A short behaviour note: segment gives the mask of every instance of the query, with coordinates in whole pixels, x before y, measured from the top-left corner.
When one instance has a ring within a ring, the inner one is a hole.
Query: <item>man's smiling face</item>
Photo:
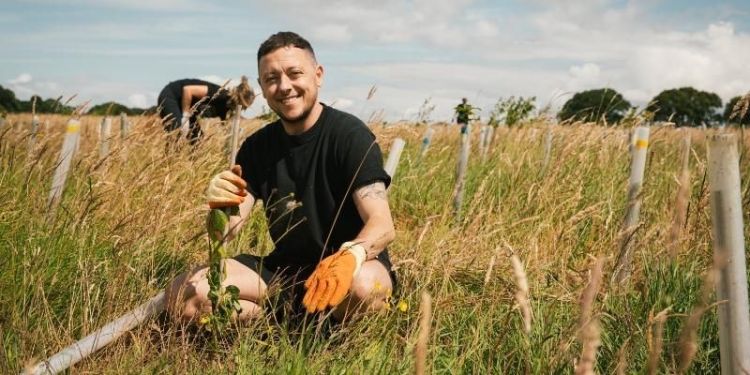
[[[270,108],[276,112],[283,121],[289,125],[303,124],[312,111],[318,100],[318,90],[322,82],[323,74],[323,69],[315,60],[309,51],[291,46],[287,46],[275,50],[263,56],[259,63],[259,82],[264,96]]]

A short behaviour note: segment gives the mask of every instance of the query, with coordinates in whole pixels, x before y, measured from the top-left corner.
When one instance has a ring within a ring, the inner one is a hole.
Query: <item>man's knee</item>
[[[208,267],[198,267],[175,278],[167,289],[167,309],[173,319],[188,323],[197,321],[203,316],[211,312],[211,302],[208,298],[209,287],[207,277]],[[223,285],[234,285],[240,288],[240,304],[242,308],[242,312],[236,316],[241,322],[258,316],[263,312],[258,302],[265,292],[266,284],[258,275],[232,259],[228,259],[226,265],[227,276]]]
[[[174,319],[187,322],[195,320],[199,318],[203,310],[203,306],[207,304],[207,281],[205,277],[206,268],[198,268],[182,274],[175,278],[168,287],[166,292],[167,302],[167,311]]]
[[[360,272],[354,280],[350,291],[353,298],[360,303],[364,304],[373,309],[380,309],[384,307],[383,303],[387,295],[391,294],[392,286],[392,282],[389,273],[381,263],[377,261],[370,261],[364,265]]]
[[[210,311],[210,302],[204,300],[198,296],[194,296],[193,298],[186,300],[182,306],[176,311],[175,318],[180,321],[186,323],[193,323],[198,321],[205,314]]]

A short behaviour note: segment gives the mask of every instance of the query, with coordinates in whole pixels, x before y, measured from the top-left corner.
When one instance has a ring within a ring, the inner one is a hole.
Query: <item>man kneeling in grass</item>
[[[270,108],[279,115],[279,120],[264,127],[246,139],[239,150],[234,167],[213,177],[206,192],[210,208],[239,206],[239,215],[230,217],[229,239],[234,238],[250,214],[256,198],[263,200],[271,238],[276,249],[266,257],[243,254],[226,260],[224,285],[237,285],[242,311],[237,318],[246,320],[260,315],[262,302],[268,297],[269,285],[279,282],[283,291],[280,295],[298,311],[312,313],[333,309],[332,315],[340,320],[353,313],[385,308],[385,298],[397,284],[386,248],[395,235],[386,189],[391,180],[382,167],[382,155],[374,136],[364,123],[352,115],[332,108],[318,101],[318,91],[323,81],[324,69],[317,61],[313,49],[307,40],[292,32],[278,32],[261,44],[257,55],[260,86]],[[181,275],[167,288],[168,306],[174,316],[192,323],[212,310],[207,296],[209,288],[205,267]]]

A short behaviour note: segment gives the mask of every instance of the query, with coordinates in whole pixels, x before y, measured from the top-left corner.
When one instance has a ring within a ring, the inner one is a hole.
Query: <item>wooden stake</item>
[[[431,296],[426,292],[422,292],[420,306],[420,325],[417,343],[414,350],[415,360],[415,373],[418,375],[422,375],[426,373],[427,369],[427,359],[428,345],[430,334],[432,317]]]
[[[718,308],[721,369],[721,374],[738,374],[747,373],[750,368],[750,316],[748,310],[747,272],[745,260],[745,247],[742,202],[740,191],[741,186],[736,138],[734,134],[718,134],[711,137],[708,144],[708,168],[714,253],[721,274],[717,286],[717,299],[726,303],[719,304]]]
[[[236,155],[238,150],[238,145],[240,128],[241,112],[241,106],[237,105],[232,120],[232,124],[230,130],[228,150],[228,159],[230,167],[235,164]]]
[[[467,124],[467,128],[465,133],[461,135],[461,145],[457,169],[456,176],[456,183],[454,191],[453,212],[455,220],[460,221],[460,212],[463,200],[467,167],[469,159],[471,142],[470,143],[471,125]]]
[[[107,156],[109,152],[109,142],[111,135],[111,126],[112,122],[111,117],[107,116],[102,119],[100,130],[100,158],[103,158]]]
[[[486,143],[487,153],[490,153],[493,146],[494,145],[495,127],[489,125],[488,130],[488,134],[486,138],[487,139]]]
[[[483,161],[486,160],[487,148],[488,132],[489,126],[485,125],[483,125],[480,130],[479,139],[480,137],[479,142],[480,154]]]
[[[38,133],[39,127],[39,120],[38,116],[34,115],[32,117],[31,125],[31,129],[28,142],[28,155],[32,155],[34,149],[36,144],[36,138]]]
[[[541,173],[544,174],[548,167],[550,161],[551,155],[552,141],[553,137],[552,130],[549,125],[545,133],[544,144],[544,153],[542,165],[541,169]]]
[[[120,116],[120,124],[121,140],[124,141],[129,134],[130,128],[129,130],[130,126],[127,116],[127,114],[121,111]]]

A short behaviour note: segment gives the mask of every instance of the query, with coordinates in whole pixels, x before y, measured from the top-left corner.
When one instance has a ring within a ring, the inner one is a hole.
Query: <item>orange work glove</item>
[[[218,174],[211,179],[206,194],[207,200],[210,208],[234,207],[244,202],[244,198],[247,194],[246,190],[246,183],[241,177],[242,173],[240,165],[234,165],[230,170],[224,171]]]
[[[348,292],[354,279],[366,258],[366,253],[364,247],[352,242],[345,242],[338,252],[322,260],[305,283],[306,292],[302,302],[309,313],[323,310],[328,307],[333,307],[341,303]]]

